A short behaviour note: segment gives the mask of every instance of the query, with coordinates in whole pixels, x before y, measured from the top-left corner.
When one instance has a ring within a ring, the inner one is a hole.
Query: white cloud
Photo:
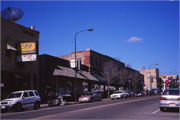
[[[130,42],[142,42],[144,40],[141,38],[136,37],[132,37],[127,41]]]

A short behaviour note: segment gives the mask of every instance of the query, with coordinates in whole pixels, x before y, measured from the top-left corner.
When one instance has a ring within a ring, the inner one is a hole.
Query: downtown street
[[[159,109],[159,100],[160,96],[158,95],[154,95],[156,96],[139,97],[123,99],[110,100],[108,99],[100,101],[102,102],[85,103],[69,105],[64,106],[50,107],[41,108],[38,110],[27,109],[27,110],[20,112],[16,112],[2,113],[1,115],[1,119],[27,119],[31,120],[40,119],[154,119],[162,119],[179,120],[179,111],[178,109],[172,110],[173,109],[168,110],[168,109],[163,112],[162,113]]]

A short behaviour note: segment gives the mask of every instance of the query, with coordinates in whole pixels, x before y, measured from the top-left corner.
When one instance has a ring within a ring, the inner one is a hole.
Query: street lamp
[[[77,88],[76,77],[76,73],[77,69],[76,66],[77,66],[76,63],[77,65],[76,60],[76,38],[77,34],[81,32],[88,31],[92,32],[94,30],[92,29],[86,29],[88,30],[83,30],[76,33],[75,36],[75,87],[74,92],[75,98],[75,102],[77,102]]]
[[[150,85],[150,91],[152,88],[151,81],[150,70],[150,66],[153,65],[159,65],[157,64],[151,64],[149,67],[149,73]]]
[[[172,82],[172,89],[173,87],[173,79],[171,77],[171,71],[177,71],[175,70],[171,70],[170,73],[170,78]]]

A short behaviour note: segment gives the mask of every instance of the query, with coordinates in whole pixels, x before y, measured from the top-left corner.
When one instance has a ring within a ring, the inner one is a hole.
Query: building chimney
[[[145,70],[145,66],[143,66],[143,70]]]

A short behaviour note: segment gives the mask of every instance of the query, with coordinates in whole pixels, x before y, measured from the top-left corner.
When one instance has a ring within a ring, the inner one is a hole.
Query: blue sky
[[[147,70],[151,64],[158,64],[158,66],[152,65],[151,68],[157,67],[160,71],[160,75],[167,74],[177,74],[179,75],[179,13],[179,2],[171,0],[172,1],[37,1],[1,1],[1,10],[2,10],[8,7],[16,7],[22,9],[24,13],[23,17],[15,23],[17,23],[29,27],[34,24],[36,30],[40,32],[39,43],[39,54],[48,54],[54,56],[67,55],[74,51],[75,47],[74,43],[75,35],[78,31],[94,28],[93,32],[88,31],[79,33],[77,36],[77,51],[83,51],[89,48],[102,54],[105,54],[113,58],[119,58],[126,64],[131,64],[133,69],[140,70],[145,66]]]

